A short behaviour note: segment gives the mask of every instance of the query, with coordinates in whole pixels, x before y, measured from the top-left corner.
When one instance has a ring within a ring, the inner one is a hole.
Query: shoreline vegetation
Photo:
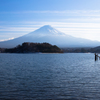
[[[35,43],[26,42],[22,43],[22,45],[18,45],[18,46],[13,48],[7,49],[4,50],[4,53],[63,53],[63,52],[60,48],[55,45],[52,45],[48,43]]]
[[[75,48],[62,48],[62,51],[66,53],[100,53],[100,46],[96,47],[93,48],[92,46],[91,48],[89,47]]]
[[[100,46],[93,48],[86,47],[78,48],[60,48],[55,45],[52,45],[48,43],[35,43],[29,42],[26,42],[22,43],[22,45],[19,45],[13,48],[0,48],[0,53],[100,53]]]

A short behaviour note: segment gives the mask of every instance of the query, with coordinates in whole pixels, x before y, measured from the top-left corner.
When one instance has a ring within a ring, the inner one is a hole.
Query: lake
[[[2,54],[1,52],[0,57],[0,100],[6,100],[4,99],[11,100],[37,100],[35,99],[42,100],[49,100],[47,99],[56,100],[100,100],[100,62],[99,60],[95,62],[94,59],[94,54],[90,53],[73,53],[53,54],[41,54],[43,53],[37,54]]]

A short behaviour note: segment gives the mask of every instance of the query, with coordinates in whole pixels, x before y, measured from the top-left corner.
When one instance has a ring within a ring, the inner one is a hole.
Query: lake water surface
[[[56,100],[100,100],[100,60],[99,60],[95,62],[94,59],[94,54],[90,53],[91,54],[79,53],[66,53],[62,54],[0,54],[0,100],[38,100],[49,100],[47,99]]]

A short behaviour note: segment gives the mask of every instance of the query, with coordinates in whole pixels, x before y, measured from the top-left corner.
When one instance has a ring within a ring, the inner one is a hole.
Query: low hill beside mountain
[[[91,48],[91,52],[96,53],[100,53],[100,46],[98,46],[94,48]]]
[[[62,48],[62,51],[68,53],[89,53],[87,52],[94,53],[100,53],[100,46],[96,46],[98,47],[90,48]]]
[[[56,46],[57,45],[52,45],[48,43],[36,43],[24,42],[26,43],[22,43],[22,45],[18,45],[18,46],[14,48],[8,49],[5,50],[6,53],[35,53],[39,52],[44,53],[62,53],[61,49]]]

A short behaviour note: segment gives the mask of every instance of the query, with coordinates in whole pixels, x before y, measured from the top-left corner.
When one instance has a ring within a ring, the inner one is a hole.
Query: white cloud
[[[69,16],[98,16],[99,18],[100,14],[100,10],[66,10],[60,11],[54,10],[56,11],[47,10],[43,10],[45,11],[23,11],[9,12],[0,12],[0,14],[37,14],[35,13],[40,14],[59,14],[59,16],[66,16],[64,15]]]
[[[12,38],[0,40],[0,42],[10,40],[14,39],[14,37],[12,37]]]
[[[26,31],[27,32],[35,30],[37,28],[30,28],[26,27],[28,28],[24,27],[4,27],[0,29],[0,31],[24,31],[25,32]]]
[[[16,14],[21,13],[100,13],[100,10],[63,10],[59,11],[55,10],[56,11],[52,10],[54,11],[50,10],[44,10],[38,11],[32,10],[34,11],[31,10],[29,11],[23,11],[9,12],[0,12],[1,13],[18,13]]]

